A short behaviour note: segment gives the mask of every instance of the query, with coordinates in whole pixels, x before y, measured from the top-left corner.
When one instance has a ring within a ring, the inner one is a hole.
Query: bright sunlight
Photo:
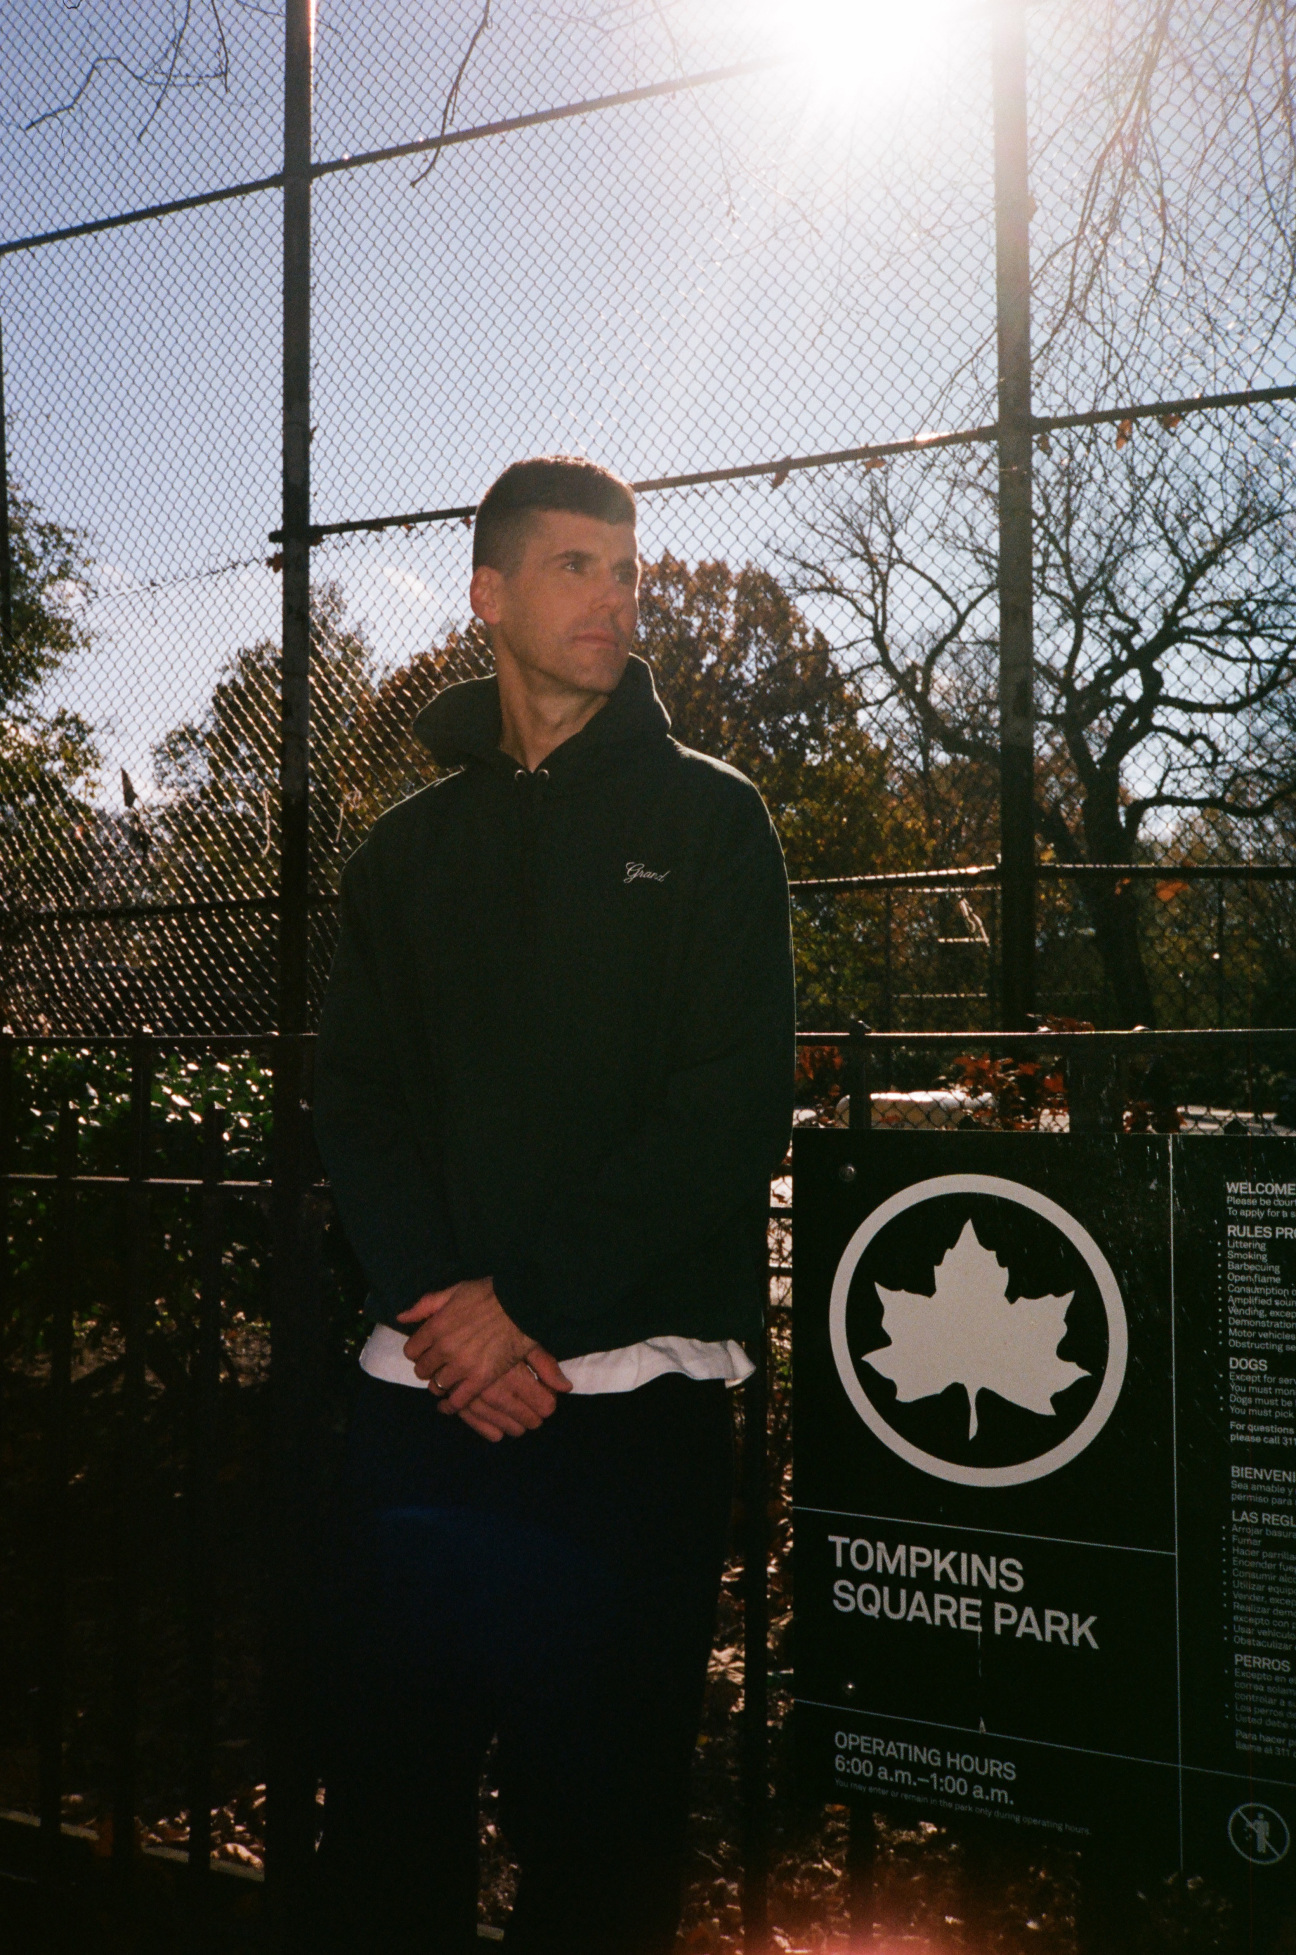
[[[813,69],[816,94],[839,100],[918,81],[946,40],[955,22],[965,19],[971,10],[968,0],[759,0],[754,11],[764,18],[772,39]]]

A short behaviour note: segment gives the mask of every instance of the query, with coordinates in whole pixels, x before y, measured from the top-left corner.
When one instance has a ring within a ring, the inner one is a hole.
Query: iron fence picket
[[[114,1699],[112,1741],[112,1869],[119,1888],[128,1888],[134,1872],[138,1807],[137,1767],[140,1673],[140,1583],[144,1545],[142,1516],[146,1349],[150,1255],[150,1196],[148,1179],[155,1056],[149,1040],[139,1035],[130,1046],[130,1109],[128,1182],[125,1193],[126,1251],[124,1262],[122,1387],[117,1420],[117,1479],[114,1520],[116,1534],[113,1643]]]
[[[769,1336],[764,1329],[751,1354],[755,1368],[743,1387],[741,1463],[744,1669],[741,1742],[742,1854],[741,1905],[745,1948],[753,1955],[765,1955],[770,1946],[769,1893],[769,1493],[768,1452]],[[763,1278],[768,1297],[769,1271]]]
[[[266,1877],[274,1919],[285,1936],[304,1906],[317,1818],[313,1733],[311,1610],[316,1489],[311,1472],[316,1460],[316,1402],[313,1390],[319,1307],[315,1236],[308,1213],[305,1039],[281,1034],[273,1053],[272,1219],[270,1389],[270,1525],[267,1536],[267,1703]]]
[[[10,1175],[13,1163],[16,1107],[14,1042],[10,1034],[0,1033],[0,1325],[12,1325],[16,1318],[16,1291],[13,1279],[13,1263],[11,1247],[12,1217],[12,1186]],[[7,1437],[8,1396],[6,1368],[0,1364],[0,1449]]]
[[[195,1886],[205,1886],[213,1846],[212,1807],[214,1718],[215,1588],[213,1572],[219,1400],[222,1342],[222,1255],[224,1228],[224,1110],[212,1101],[203,1110],[202,1186],[197,1193],[200,1214],[196,1307],[190,1347],[187,1536],[189,1680],[189,1726],[187,1754],[188,1865]]]
[[[49,1340],[49,1373],[45,1396],[42,1473],[38,1751],[41,1874],[49,1887],[56,1888],[63,1864],[61,1855],[67,1623],[67,1520],[76,1253],[75,1244],[78,1114],[66,1097],[58,1110],[56,1177],[52,1189],[50,1235],[45,1247],[48,1271],[45,1323]]]

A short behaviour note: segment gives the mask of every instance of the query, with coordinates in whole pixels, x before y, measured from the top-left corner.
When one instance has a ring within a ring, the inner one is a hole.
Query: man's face
[[[554,690],[606,695],[615,690],[624,672],[637,623],[639,566],[634,525],[609,524],[576,513],[541,511],[531,515],[521,561],[511,573],[482,565],[474,574],[471,587],[472,609],[492,631],[497,656],[509,656],[533,678],[549,681]]]

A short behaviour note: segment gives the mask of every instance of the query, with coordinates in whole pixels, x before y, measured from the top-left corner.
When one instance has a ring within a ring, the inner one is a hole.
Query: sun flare
[[[816,93],[837,100],[897,89],[920,80],[957,21],[968,16],[969,0],[762,0],[761,8],[772,37],[782,49],[811,71]]]

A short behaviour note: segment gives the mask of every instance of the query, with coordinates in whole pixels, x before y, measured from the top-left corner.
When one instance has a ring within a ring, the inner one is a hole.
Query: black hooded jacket
[[[452,686],[419,716],[414,732],[439,763],[462,769],[400,804],[377,823],[343,874],[340,940],[322,1018],[315,1085],[315,1129],[349,1236],[368,1276],[374,1313],[388,1322],[426,1291],[487,1274],[510,1317],[560,1359],[670,1334],[709,1339],[750,1337],[758,1329],[768,1181],[785,1151],[791,1120],[794,1006],[786,878],[780,848],[759,794],[738,772],[676,743],[644,662],[632,657],[620,686],[592,720],[531,775],[501,751],[498,691],[493,678]]]

